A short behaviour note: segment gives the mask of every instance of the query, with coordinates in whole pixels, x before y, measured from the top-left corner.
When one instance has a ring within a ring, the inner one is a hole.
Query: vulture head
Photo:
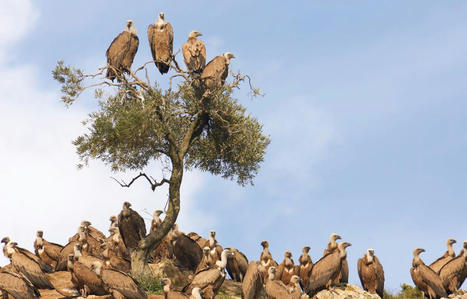
[[[213,230],[211,230],[210,233],[210,237],[215,238],[216,234],[217,233]]]
[[[284,257],[287,258],[291,258],[292,256],[292,254],[290,250],[286,250],[284,254]]]
[[[345,242],[340,242],[338,245],[339,253],[340,251],[340,256],[341,258],[345,258],[346,256],[346,251],[345,249],[353,244],[350,243],[348,242],[343,241]]]
[[[274,280],[275,278],[276,271],[276,267],[272,266],[270,268],[269,266],[268,272],[269,280]]]
[[[74,255],[77,256],[81,256],[82,245],[78,243],[79,244],[75,244],[73,250],[74,248]]]
[[[467,241],[463,241],[463,248],[466,249],[467,249]]]
[[[162,210],[156,210],[153,215],[154,217],[155,218],[160,216],[163,212]]]
[[[131,33],[136,35],[137,34],[136,29],[134,26],[134,24],[132,20],[127,20],[126,22],[126,26],[125,31],[127,31]]]
[[[8,237],[4,237],[1,241],[1,243],[4,243],[5,245],[9,243],[10,242],[10,238]]]
[[[38,230],[36,234],[37,237],[42,238],[43,236],[43,231],[42,230]]]
[[[452,245],[456,243],[456,240],[451,238],[450,237],[447,241],[448,246],[449,245]]]
[[[207,246],[206,245],[203,249],[203,253],[205,256],[209,256],[210,250],[211,249]]]
[[[335,242],[340,239],[341,239],[341,236],[337,235],[339,234],[332,233],[330,236],[330,241]]]
[[[109,221],[113,222],[111,223],[117,222],[117,217],[114,215],[112,215],[109,219]]]
[[[131,203],[125,201],[123,204],[123,209],[129,209],[131,207]]]
[[[93,262],[90,267],[90,270],[95,272],[97,275],[98,276],[100,277],[101,275],[102,266],[103,266],[101,262],[99,261],[95,261],[97,262]]]
[[[170,292],[171,288],[171,282],[170,278],[165,278],[161,280],[161,281],[163,285],[163,291],[166,293]]]
[[[229,64],[230,63],[230,59],[235,58],[236,58],[233,53],[229,52],[225,52],[227,53],[223,53],[225,54],[223,55],[226,59],[227,64]]]
[[[373,248],[369,248],[368,250],[367,248],[366,258],[367,256],[367,264],[369,264],[373,262],[374,256],[374,250]]]
[[[269,245],[267,241],[265,240],[261,242],[261,246],[264,248],[268,248]]]
[[[159,19],[164,20],[165,20],[165,16],[163,12],[161,12],[158,14],[159,18]]]
[[[420,253],[425,252],[425,250],[421,248],[417,248],[415,249],[414,249],[413,253],[414,257],[418,257]]]
[[[293,275],[290,280],[291,283],[295,284],[299,284],[300,280],[302,280],[298,277],[300,276],[294,275]]]
[[[69,254],[67,260],[67,267],[69,271],[73,269],[74,263],[74,256],[73,254]]]
[[[302,250],[303,254],[308,254],[310,250],[310,247],[308,246],[304,247]]]
[[[199,36],[201,36],[203,35],[199,32],[195,30],[194,30],[190,32],[189,37],[190,38],[195,38]]]

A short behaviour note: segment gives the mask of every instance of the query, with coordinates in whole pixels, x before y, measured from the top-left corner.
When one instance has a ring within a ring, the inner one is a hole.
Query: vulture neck
[[[345,259],[346,257],[346,250],[344,246],[340,247],[342,248],[339,248],[340,257],[341,259]]]
[[[75,248],[74,251],[74,255],[75,259],[77,259],[82,256],[81,252],[80,250]]]
[[[415,267],[416,267],[423,263],[418,254],[414,255],[412,266],[413,265]]]
[[[37,236],[36,240],[36,244],[39,245],[43,245],[43,238],[39,236]]]
[[[374,257],[370,254],[367,252],[366,255],[367,264],[369,264],[373,262]]]
[[[209,240],[209,244],[210,248],[212,248],[216,245],[216,241],[214,237],[210,235]]]
[[[293,266],[294,264],[292,260],[290,259],[292,258],[286,257],[285,257],[284,261],[284,265],[288,268],[294,267]]]
[[[221,260],[216,262],[217,266],[222,270],[226,268],[227,262],[227,256],[228,252],[227,251],[223,251],[221,255]]]
[[[194,299],[202,299],[200,292],[200,289],[198,288],[194,288],[192,292],[192,295]]]
[[[455,253],[453,247],[451,243],[447,243],[448,251],[449,256],[454,257],[455,257]]]

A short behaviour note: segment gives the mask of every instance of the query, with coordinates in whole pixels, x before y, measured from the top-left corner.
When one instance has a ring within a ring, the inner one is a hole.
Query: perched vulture
[[[54,287],[54,288],[58,293],[67,298],[71,297],[75,297],[79,296],[79,293],[72,281],[72,276],[70,272],[66,271],[57,271],[57,272],[46,274],[47,277]]]
[[[453,246],[456,242],[457,241],[451,238],[447,240],[447,250],[444,254],[444,255],[439,258],[429,265],[429,267],[439,274],[440,269],[451,260],[456,256],[454,251]]]
[[[276,279],[280,280],[286,285],[288,285],[292,276],[298,274],[298,269],[294,264],[291,251],[287,250],[284,255],[284,259],[282,263],[280,264],[276,273]]]
[[[105,240],[106,238],[104,234],[100,231],[92,226],[91,227],[91,222],[84,220],[86,221],[82,221],[81,225],[84,227],[87,234],[99,242]]]
[[[26,256],[30,259],[37,263],[42,271],[46,273],[49,273],[53,271],[53,268],[48,264],[43,261],[37,256],[28,250],[25,249],[17,246],[17,243],[11,242],[10,238],[8,237],[4,237],[1,242],[5,244],[3,251],[5,257],[8,257],[8,247],[10,252],[13,252],[13,247],[18,252]]]
[[[35,299],[40,297],[39,291],[25,278],[19,274],[5,271],[0,271],[0,290],[18,299]]]
[[[203,71],[201,75],[201,79],[204,83],[205,87],[209,89],[220,87],[224,84],[226,79],[228,75],[228,68],[230,63],[230,59],[235,58],[234,54],[228,52],[221,56],[217,56],[210,61],[206,66]]]
[[[447,297],[447,294],[445,290],[441,279],[436,272],[433,271],[430,267],[426,266],[419,256],[420,253],[425,252],[425,250],[420,248],[416,248],[413,252],[414,257],[410,271],[414,284],[423,292],[428,295],[430,299],[438,299],[442,297]]]
[[[55,269],[57,264],[60,259],[60,253],[63,248],[61,245],[49,242],[43,239],[43,231],[39,230],[36,235],[36,239],[34,242],[34,246],[37,257],[38,256],[45,262]]]
[[[185,64],[190,72],[197,73],[201,73],[205,67],[206,61],[206,49],[203,41],[196,38],[203,35],[197,31],[191,31],[189,35],[188,39],[182,46],[182,50]]]
[[[261,269],[263,276],[267,276],[269,272],[268,271],[269,267],[273,266],[277,267],[278,265],[274,260],[269,250],[269,243],[265,240],[261,242],[261,246],[263,247],[263,250],[260,256],[260,262],[262,266]]]
[[[118,224],[121,236],[126,247],[130,250],[138,246],[138,242],[142,239],[146,237],[146,229],[145,225],[144,220],[137,212],[131,209],[131,204],[128,202],[124,202],[122,210],[118,216]]]
[[[299,276],[301,280],[301,284],[304,288],[307,285],[311,270],[313,265],[312,260],[308,253],[309,253],[310,247],[307,246],[302,249],[302,254],[299,259],[300,266],[299,267]]]
[[[219,290],[226,277],[225,269],[227,265],[227,261],[228,255],[232,254],[231,250],[225,249],[221,255],[221,260],[216,262],[216,267],[204,270],[195,275],[192,281],[189,285],[185,286],[182,291],[186,293],[191,293],[193,289],[197,287],[201,289],[203,293],[206,298],[214,298]]]
[[[268,299],[291,299],[292,297],[286,286],[281,280],[277,280],[275,276],[276,274],[276,267],[272,266],[268,268],[268,278],[266,282],[265,283],[265,291]]]
[[[209,239],[206,241],[203,247],[209,247],[210,249],[210,255],[213,260],[216,261],[220,260],[222,251],[223,251],[222,247],[219,245],[215,237],[216,236],[216,232],[213,230],[211,230],[210,233]]]
[[[300,280],[299,276],[295,275],[293,275],[290,280],[289,284],[287,286],[288,291],[293,299],[300,299],[301,297],[301,293]]]
[[[130,259],[130,255],[125,245],[119,232],[119,231],[118,227],[114,227],[109,230],[110,234],[111,233],[109,237],[107,238],[103,244],[107,244],[101,249],[108,249],[108,251],[107,255],[121,257],[121,258],[129,260]],[[104,256],[104,252],[102,252],[103,257]]]
[[[91,270],[94,270],[98,277],[100,277],[106,289],[115,297],[115,292],[124,296],[124,298],[139,299],[147,299],[146,293],[139,287],[137,283],[132,277],[127,274],[117,270],[113,269],[102,269],[102,262],[96,262],[91,266]]]
[[[245,276],[242,282],[242,299],[259,299],[261,291],[263,287],[264,280],[261,274],[260,268],[262,267],[260,262],[256,262],[252,261],[249,265],[246,272]]]
[[[211,258],[210,254],[210,250],[207,246],[202,249],[203,250],[203,254],[202,258],[195,271],[194,274],[196,274],[203,270],[208,269],[214,266],[215,265],[215,261]],[[229,261],[227,264],[227,270],[229,266]]]
[[[330,236],[330,240],[326,249],[324,250],[323,255],[324,256],[328,254],[328,253],[332,253],[333,251],[337,249],[337,240],[341,239],[342,238],[338,235],[334,233],[333,232]]]
[[[335,280],[339,275],[341,271],[342,265],[342,261],[346,256],[346,248],[352,245],[347,242],[342,242],[338,244],[337,250],[336,250],[324,256],[314,264],[310,274],[308,284],[305,288],[306,293],[311,297],[320,291],[331,286]]]
[[[349,271],[347,260],[345,257],[342,261],[341,272],[336,278],[335,278],[333,283],[337,284],[338,283],[348,283],[348,279]],[[329,253],[331,253],[336,250],[337,250],[337,246],[338,246],[336,241],[341,238],[340,236],[334,233],[333,232],[330,236],[330,240],[326,249],[324,250],[323,255],[324,256]]]
[[[165,278],[161,280],[164,286],[163,285],[164,297],[166,299],[202,299],[201,294],[201,289],[198,287],[193,288],[192,293],[191,291],[191,296],[181,292],[175,291],[174,291],[172,287],[171,281],[169,278]]]
[[[238,250],[234,248],[230,247],[231,248],[227,248],[234,254],[228,256],[227,268],[227,271],[232,279],[233,280],[238,282],[242,282],[248,267],[248,260],[246,256],[241,252]]]
[[[68,255],[68,262],[67,266],[68,270],[72,275],[72,281],[77,287],[83,297],[93,294],[102,296],[108,294],[104,287],[102,280],[96,273],[89,268],[83,264],[79,262],[74,259],[73,255]]]
[[[458,256],[447,263],[440,269],[439,274],[444,287],[448,294],[454,293],[456,291],[460,288],[466,277],[467,267],[467,242],[464,242],[463,254]]]
[[[107,243],[102,244],[103,250],[103,255],[106,267],[109,267],[126,273],[130,273],[131,269],[131,261],[120,256],[116,253],[110,248],[109,247]]]
[[[160,12],[157,20],[154,25],[150,24],[147,31],[150,46],[153,59],[155,63],[161,74],[164,74],[168,72],[170,67],[170,63],[172,59],[173,45],[173,29],[170,23],[166,22],[164,18],[164,13]]]
[[[89,268],[93,263],[98,262],[102,262],[102,260],[101,259],[91,255],[83,255],[82,249],[82,245],[78,243],[74,245],[74,255],[73,253],[75,260],[76,260]]]
[[[109,220],[111,223],[109,229],[109,231],[115,228],[119,229],[118,228],[118,221],[117,216],[113,215],[109,218]]]
[[[151,224],[150,233],[152,233],[156,231],[160,226],[162,223],[162,221],[159,216],[164,212],[160,210],[156,210],[153,215],[153,218]]]
[[[183,233],[179,231],[175,225],[172,233],[173,235],[172,239],[173,253],[176,259],[176,261],[181,267],[189,269],[193,271],[195,270],[202,259],[202,250],[195,241],[188,237]]]
[[[69,255],[74,253],[74,246],[80,242],[76,241],[71,241],[61,250],[60,255],[60,257],[55,269],[55,271],[66,271],[67,269],[68,257]]]
[[[384,283],[384,273],[383,268],[379,260],[374,254],[374,249],[369,248],[363,257],[358,260],[358,273],[363,289],[371,293],[377,293],[383,299]]]
[[[36,288],[41,289],[52,289],[54,288],[39,265],[40,264],[26,254],[25,254],[18,249],[15,242],[11,242],[5,246],[6,248],[7,257],[10,259],[12,265],[16,272],[20,273],[32,283]]]
[[[204,238],[200,236],[196,233],[194,232],[190,232],[187,236],[194,240],[201,248],[203,248],[205,243],[206,243],[207,239]]]
[[[139,40],[137,36],[137,32],[132,20],[128,20],[126,23],[126,27],[124,31],[117,36],[112,42],[106,52],[107,62],[109,68],[107,70],[106,77],[112,81],[122,75],[123,71],[129,73],[136,53],[138,49],[139,44]]]

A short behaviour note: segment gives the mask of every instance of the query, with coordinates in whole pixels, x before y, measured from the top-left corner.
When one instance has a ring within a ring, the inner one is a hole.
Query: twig
[[[165,183],[169,183],[170,185],[170,181],[164,178],[159,182],[158,182],[151,177],[149,177],[144,173],[140,172],[140,174],[132,179],[128,184],[123,181],[123,179],[120,183],[120,181],[113,177],[110,177],[114,180],[122,187],[125,187],[129,188],[135,181],[141,177],[145,177],[148,182],[150,183],[152,191],[153,191],[158,187],[164,184]]]

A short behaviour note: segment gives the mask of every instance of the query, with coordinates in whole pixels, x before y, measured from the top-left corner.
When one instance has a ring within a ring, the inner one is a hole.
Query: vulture
[[[463,254],[458,255],[458,256],[447,263],[440,269],[439,274],[444,287],[448,294],[454,293],[456,291],[460,288],[466,277],[467,267],[467,242],[464,241],[463,248]]]
[[[347,260],[345,257],[342,262],[341,271],[341,272],[335,279],[334,283],[348,283],[348,278],[349,270]],[[334,233],[333,232],[330,236],[330,240],[328,244],[328,247],[324,250],[323,255],[323,256],[329,253],[331,253],[335,250],[337,250],[337,243],[336,241],[341,238],[340,236]]]
[[[206,66],[201,74],[201,80],[203,81],[205,88],[212,89],[223,86],[228,75],[228,68],[230,63],[230,59],[235,58],[234,54],[227,52],[221,56],[217,56],[210,61]]]
[[[41,269],[40,264],[26,254],[25,254],[18,249],[15,242],[11,242],[5,246],[6,248],[7,257],[10,259],[12,265],[16,272],[20,273],[32,283],[36,288],[41,289],[53,289],[54,287],[45,275],[45,274]]]
[[[203,247],[207,240],[204,238],[200,236],[196,233],[194,232],[190,232],[187,236],[194,240],[201,248]]]
[[[268,275],[268,268],[272,266],[278,266],[278,265],[274,260],[270,252],[269,251],[269,244],[266,240],[262,241],[261,245],[263,248],[263,250],[260,256],[260,260],[262,267],[263,274],[264,276]]]
[[[118,270],[126,273],[130,273],[131,271],[131,261],[114,254],[108,247],[107,244],[103,244],[103,250],[104,248],[103,255],[105,264],[107,268],[110,268]]]
[[[165,74],[169,71],[170,65],[172,59],[173,45],[173,29],[170,23],[166,22],[164,18],[164,13],[160,12],[157,20],[154,25],[150,24],[147,31],[152,56],[156,66],[161,74]]]
[[[282,263],[279,266],[277,271],[276,272],[276,279],[281,280],[285,285],[289,284],[291,277],[298,274],[298,269],[294,264],[291,251],[287,250],[284,255],[284,259]]]
[[[87,221],[82,221],[81,226],[83,226],[88,236],[90,236],[99,242],[105,240],[106,238],[104,234],[100,231],[92,226],[91,227],[91,222]]]
[[[195,73],[201,74],[205,66],[206,62],[206,49],[203,41],[196,38],[203,35],[199,32],[194,30],[190,32],[188,39],[182,46],[182,51],[185,63],[189,71]]]
[[[61,250],[60,255],[60,257],[55,269],[55,271],[66,271],[67,269],[68,257],[69,255],[74,253],[74,248],[75,244],[79,244],[79,242],[77,241],[71,241]]]
[[[342,238],[338,235],[334,233],[333,232],[330,236],[330,240],[326,249],[324,250],[323,255],[324,256],[328,254],[328,253],[332,253],[333,251],[337,249],[337,240],[341,239]]]
[[[35,299],[40,297],[39,291],[25,278],[19,274],[6,271],[0,271],[0,290],[7,293],[15,298],[20,299]]]
[[[286,285],[280,280],[276,280],[276,267],[272,266],[268,268],[268,278],[265,284],[265,291],[268,299],[287,299],[292,298],[292,297]]]
[[[457,241],[451,238],[447,240],[447,250],[444,254],[444,255],[439,258],[429,265],[429,267],[439,274],[440,269],[447,263],[454,258],[455,258],[456,255],[454,251],[453,246],[456,242]]]
[[[150,233],[152,233],[156,231],[160,226],[162,223],[162,221],[159,216],[164,212],[160,210],[156,210],[153,215],[153,219],[151,223]]]
[[[210,252],[211,258],[215,261],[220,260],[222,251],[223,251],[222,247],[218,244],[217,240],[215,239],[216,233],[213,229],[212,231],[211,229],[209,239],[206,241],[203,247],[208,247],[210,248]]]
[[[195,275],[192,281],[189,285],[185,286],[182,291],[186,293],[191,293],[193,289],[197,287],[201,289],[203,293],[206,298],[214,298],[216,295],[225,279],[226,274],[225,271],[227,264],[228,255],[232,255],[231,251],[227,249],[224,249],[221,255],[221,260],[216,262],[216,266],[212,268],[202,271]]]
[[[248,260],[246,256],[241,252],[234,248],[230,247],[231,248],[227,248],[234,254],[228,256],[227,267],[227,271],[230,276],[234,281],[241,282],[243,281],[243,278],[247,270],[249,263],[248,265]]]
[[[138,246],[138,242],[142,239],[146,237],[146,229],[145,225],[144,220],[138,213],[131,208],[131,204],[128,202],[124,202],[122,210],[118,216],[118,226],[124,243],[126,247],[130,250]]]
[[[295,299],[300,299],[301,297],[301,293],[300,280],[299,276],[295,275],[293,275],[290,280],[289,284],[287,286],[288,290],[291,295],[292,298]]]
[[[191,296],[181,292],[175,291],[172,288],[171,280],[169,278],[165,278],[161,280],[164,286],[163,288],[164,294],[164,298],[167,299],[202,299],[201,294],[201,289],[198,287],[193,288],[192,293],[191,291]]]
[[[139,44],[139,40],[137,36],[137,32],[132,20],[128,20],[126,23],[126,27],[124,31],[117,36],[112,42],[106,52],[106,55],[108,67],[106,75],[107,78],[113,81],[116,77],[117,79],[121,76],[123,72],[129,73],[135,56],[138,49]]]
[[[437,273],[433,271],[430,267],[426,266],[419,256],[420,253],[425,252],[425,250],[420,248],[416,248],[413,252],[414,257],[410,271],[414,284],[431,299],[438,299],[442,297],[447,297],[447,294],[443,286],[442,280]]]
[[[379,260],[374,254],[374,249],[369,248],[362,258],[358,259],[357,267],[360,280],[363,288],[367,291],[371,293],[377,293],[383,299],[384,285],[384,273],[383,268]]]
[[[242,298],[247,299],[259,299],[262,288],[263,290],[263,286],[264,280],[260,268],[263,267],[260,262],[256,262],[252,261],[249,265],[245,274],[244,278],[242,282]]]
[[[314,264],[310,274],[309,280],[307,285],[305,288],[306,293],[311,297],[320,291],[331,286],[335,280],[339,275],[341,271],[343,258],[344,260],[346,256],[346,248],[352,245],[347,242],[342,242],[338,244],[337,250],[335,250],[331,253],[329,253],[324,256]]]
[[[74,255],[68,255],[68,261],[67,266],[68,270],[72,275],[72,281],[77,287],[83,297],[91,294],[98,295],[104,295],[108,294],[104,287],[102,280],[96,273],[89,268],[83,264],[75,260]]]
[[[46,274],[47,277],[54,287],[55,290],[60,294],[65,297],[75,297],[79,296],[79,293],[72,281],[72,276],[70,272],[66,271],[57,271],[59,272],[49,273],[51,274]]]
[[[34,242],[34,246],[37,257],[38,256],[45,262],[55,268],[57,263],[60,259],[60,253],[64,246],[49,242],[43,239],[43,231],[39,230],[36,235],[36,239]]]
[[[76,260],[84,265],[88,267],[91,267],[92,264],[96,262],[101,262],[101,259],[91,255],[83,255],[82,250],[82,245],[78,243],[74,245],[74,255],[73,253],[75,260]]]
[[[300,263],[298,272],[301,280],[301,283],[303,287],[307,285],[310,273],[313,265],[312,260],[308,253],[309,253],[310,247],[307,246],[302,249],[302,254],[299,259],[299,263]]]
[[[91,226],[91,223],[88,221],[82,221],[78,228],[78,232],[72,237],[69,240],[70,243],[74,241],[79,242],[83,246],[82,250],[88,254],[94,255],[100,257],[101,257],[101,250],[100,246],[105,240],[105,236],[103,233]],[[63,261],[67,259],[67,256],[72,252],[67,252],[64,258],[59,262],[63,268],[64,263]]]
[[[111,223],[109,229],[109,231],[113,229],[114,228],[118,228],[118,221],[117,216],[113,215],[109,218],[109,220]]]
[[[109,230],[110,234],[111,233],[109,237],[107,238],[103,244],[107,244],[101,249],[108,249],[108,253],[106,253],[110,256],[115,256],[130,260],[130,256],[128,251],[120,235],[118,227],[114,227]],[[104,256],[104,252],[102,252],[103,257]]]
[[[48,273],[52,272],[53,268],[48,264],[43,261],[37,256],[31,252],[23,248],[17,246],[17,243],[11,242],[10,238],[8,237],[4,237],[1,242],[5,244],[3,250],[4,256],[8,258],[7,249],[8,251],[8,247],[11,252],[13,252],[13,247],[18,252],[26,256],[30,259],[37,263],[42,271]]]
[[[102,269],[102,262],[96,262],[91,266],[91,270],[93,270],[102,281],[105,288],[115,297],[115,292],[124,296],[124,298],[139,299],[147,299],[146,293],[139,287],[137,283],[132,277],[127,274],[117,270],[113,269]]]
[[[215,261],[211,258],[210,254],[210,250],[207,246],[202,249],[203,251],[203,256],[195,271],[195,275],[196,274],[203,270],[208,269],[215,265]],[[227,267],[228,268],[229,266],[229,262],[228,260]],[[230,276],[230,271],[229,274]]]
[[[174,225],[172,241],[173,253],[179,265],[184,268],[194,271],[202,259],[202,250],[195,241],[188,237],[183,233],[178,230],[176,225]]]

